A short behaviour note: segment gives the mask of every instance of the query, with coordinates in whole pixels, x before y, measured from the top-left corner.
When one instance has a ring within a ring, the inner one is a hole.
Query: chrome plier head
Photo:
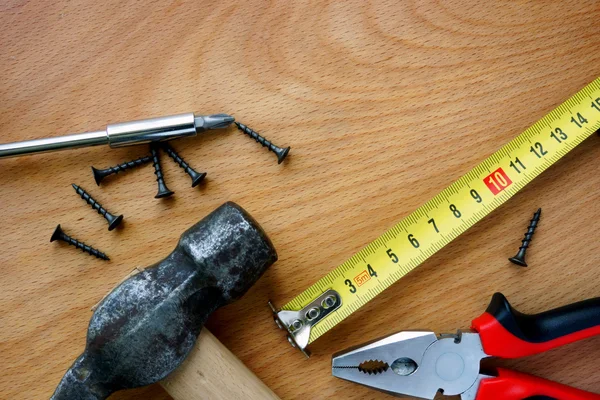
[[[417,397],[425,399],[433,399],[439,390],[448,395],[466,395],[479,380],[480,360],[487,357],[482,347],[478,333],[459,333],[455,335],[443,335],[438,337],[435,333],[428,331],[404,331],[364,345],[334,354],[332,361],[332,372],[334,376],[391,394]]]
[[[501,293],[496,293],[485,312],[471,322],[472,332],[437,336],[432,332],[401,332],[373,342],[334,355],[332,364],[334,376],[393,394],[432,399],[440,391],[447,395],[460,395],[462,400],[524,399],[537,397],[576,400],[600,400],[600,395],[573,388],[530,375],[496,367],[491,374],[480,374],[480,360],[487,357],[516,358],[540,353],[587,338],[600,335],[600,297],[586,300],[537,314],[529,315],[516,311]]]

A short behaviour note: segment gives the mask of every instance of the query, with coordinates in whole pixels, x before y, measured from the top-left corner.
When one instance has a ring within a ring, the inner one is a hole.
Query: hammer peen
[[[51,400],[94,400],[105,399],[115,391],[148,385],[163,379],[180,365],[192,349],[203,325],[212,311],[241,297],[278,258],[271,242],[257,222],[238,205],[229,201],[183,233],[175,250],[162,261],[125,280],[103,299],[92,316],[88,330],[86,348],[64,375]]]

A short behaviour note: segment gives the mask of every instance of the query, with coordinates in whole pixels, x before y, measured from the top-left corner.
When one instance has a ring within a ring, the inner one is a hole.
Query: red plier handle
[[[478,388],[476,400],[521,400],[525,399],[534,400],[600,400],[600,395],[595,394],[530,375],[505,369],[499,368],[496,371],[497,376],[483,379],[480,383]]]
[[[576,303],[538,314],[532,315],[523,314],[514,309],[502,293],[495,293],[485,313],[472,321],[472,329],[479,333],[484,352],[490,356],[505,358],[516,358],[539,353],[600,334],[600,297]],[[538,399],[577,400],[600,400],[600,396],[541,379],[530,375],[498,369],[498,376],[482,380],[478,393],[477,400],[497,399],[520,400],[533,396],[543,396]]]

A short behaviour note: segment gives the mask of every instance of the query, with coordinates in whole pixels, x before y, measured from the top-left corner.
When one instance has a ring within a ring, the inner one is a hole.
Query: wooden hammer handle
[[[213,335],[208,330],[203,329],[194,348],[183,364],[179,367],[161,383],[167,392],[176,400],[229,400],[234,399],[255,400],[280,400],[277,396],[259,379],[232,353]]]

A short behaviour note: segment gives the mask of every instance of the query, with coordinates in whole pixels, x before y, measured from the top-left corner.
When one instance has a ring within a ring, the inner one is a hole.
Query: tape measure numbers
[[[505,202],[536,177],[600,128],[600,77],[591,83],[451,185],[360,251],[282,307],[281,312],[273,309],[277,323],[289,333],[288,340],[304,352],[307,346],[426,260],[465,231]]]

